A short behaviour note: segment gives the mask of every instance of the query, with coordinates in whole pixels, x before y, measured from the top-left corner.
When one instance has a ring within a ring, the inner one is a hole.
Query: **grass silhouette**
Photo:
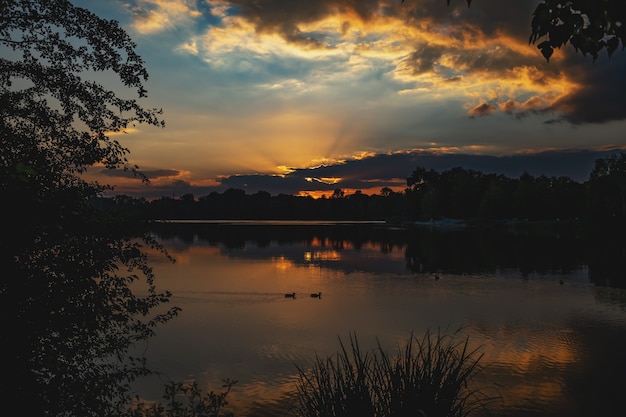
[[[398,347],[396,355],[391,355],[384,350],[379,341],[377,347],[364,353],[359,346],[356,334],[351,334],[348,348],[339,338],[340,348],[337,354],[327,358],[316,357],[314,365],[309,369],[298,365],[298,375],[295,412],[302,417],[338,417],[345,416],[374,417],[397,417],[412,416],[435,417],[466,417],[477,411],[487,409],[490,402],[496,398],[487,396],[483,391],[469,387],[469,382],[483,368],[479,363],[483,355],[477,349],[469,349],[469,337],[459,338],[459,332],[450,335],[428,331],[420,339],[412,333],[403,347]]]

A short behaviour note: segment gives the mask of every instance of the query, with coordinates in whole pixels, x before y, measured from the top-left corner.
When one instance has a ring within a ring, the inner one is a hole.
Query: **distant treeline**
[[[335,189],[331,197],[318,198],[282,194],[272,195],[262,190],[251,195],[240,189],[229,189],[222,193],[214,192],[200,198],[188,193],[178,198],[165,197],[150,201],[123,196],[99,200],[99,206],[106,209],[117,209],[128,213],[143,214],[159,219],[272,219],[426,221],[449,218],[477,221],[498,221],[515,219],[532,221],[577,220],[618,223],[623,224],[626,219],[626,152],[597,160],[587,182],[581,183],[567,177],[533,176],[525,172],[518,179],[496,174],[488,174],[459,167],[440,172],[418,166],[408,178],[405,192],[396,192],[384,187],[378,195],[368,195],[358,192],[347,195],[340,189]]]

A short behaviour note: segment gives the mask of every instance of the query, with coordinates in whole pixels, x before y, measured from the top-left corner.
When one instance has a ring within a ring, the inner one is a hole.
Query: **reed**
[[[369,375],[372,368],[374,356],[368,353],[363,354],[358,345],[356,336],[350,335],[350,351],[348,351],[340,338],[340,351],[334,357],[322,358],[316,356],[315,364],[310,370],[306,370],[302,367],[298,366],[299,379],[297,384],[297,413],[301,416],[374,416],[375,409],[369,384]]]
[[[340,348],[337,354],[324,359],[317,356],[312,368],[298,367],[298,377],[296,395],[296,414],[301,417],[330,417],[349,416],[372,417],[466,417],[479,410],[486,409],[492,399],[479,390],[470,388],[469,381],[482,369],[479,363],[482,356],[478,349],[469,349],[469,337],[459,338],[458,331],[451,335],[428,331],[420,339],[412,333],[403,347],[399,346],[395,355],[391,355],[378,343],[376,348],[364,353],[360,349],[356,335],[351,333],[349,350],[339,338]]]

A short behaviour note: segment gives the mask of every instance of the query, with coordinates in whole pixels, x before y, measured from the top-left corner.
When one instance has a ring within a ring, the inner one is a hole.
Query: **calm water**
[[[159,257],[153,260],[159,287],[174,292],[173,302],[183,309],[178,317],[160,329],[145,349],[151,365],[175,380],[195,379],[208,389],[219,390],[223,378],[237,379],[228,408],[239,416],[289,416],[289,397],[297,377],[296,365],[311,365],[316,355],[327,356],[338,351],[338,338],[347,341],[354,332],[362,348],[375,347],[377,339],[391,352],[410,335],[441,329],[450,333],[460,329],[485,355],[481,363],[487,367],[475,382],[503,397],[493,410],[496,416],[622,416],[626,399],[626,297],[623,289],[605,283],[623,282],[623,259],[607,267],[601,260],[607,250],[592,251],[596,245],[573,238],[494,237],[462,232],[388,230],[377,225],[251,224],[180,224],[160,230],[157,235],[177,261],[174,265]],[[147,397],[159,394],[162,381],[150,380],[140,386]],[[297,292],[294,299],[284,297],[284,293]],[[320,299],[310,297],[310,293],[322,292]]]

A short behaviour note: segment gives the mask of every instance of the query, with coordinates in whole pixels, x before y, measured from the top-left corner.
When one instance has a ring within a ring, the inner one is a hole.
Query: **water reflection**
[[[247,227],[216,225],[205,227],[177,225],[157,232],[178,263],[155,265],[160,285],[174,292],[173,302],[184,309],[176,320],[163,328],[149,346],[149,358],[172,378],[196,378],[213,390],[225,377],[240,380],[233,393],[233,409],[241,416],[285,416],[297,374],[295,364],[312,363],[316,355],[330,355],[338,350],[338,338],[355,331],[363,348],[374,347],[378,341],[392,350],[413,331],[418,335],[429,329],[465,329],[473,346],[482,347],[486,369],[476,383],[496,388],[504,401],[496,414],[508,416],[584,416],[601,409],[604,416],[617,415],[619,398],[624,398],[624,387],[611,381],[626,371],[626,306],[623,289],[599,285],[592,280],[594,268],[590,247],[577,238],[534,239],[530,237],[496,236],[492,242],[485,235],[456,232],[392,230],[362,225],[286,227],[264,226]],[[603,283],[617,280],[624,272],[602,269]],[[284,298],[284,293],[297,292],[294,299]],[[311,293],[323,292],[323,298],[310,298]]]
[[[626,288],[626,238],[619,235],[608,237],[595,234],[582,235],[568,234],[542,236],[506,233],[492,230],[479,231],[414,228],[409,230],[389,228],[379,224],[349,223],[339,224],[317,223],[294,224],[238,223],[229,224],[213,223],[198,224],[186,223],[162,225],[158,232],[162,238],[175,237],[183,243],[206,245],[218,245],[232,256],[253,257],[265,257],[270,250],[297,263],[308,261],[294,244],[310,248],[310,256],[325,257],[316,261],[320,263],[341,257],[343,262],[334,264],[339,268],[381,272],[386,270],[396,273],[407,271],[422,273],[446,272],[456,274],[489,273],[510,269],[525,276],[549,274],[573,275],[588,267],[585,277],[597,285]],[[367,252],[367,256],[359,256],[358,265],[351,264],[347,258],[353,252]]]

